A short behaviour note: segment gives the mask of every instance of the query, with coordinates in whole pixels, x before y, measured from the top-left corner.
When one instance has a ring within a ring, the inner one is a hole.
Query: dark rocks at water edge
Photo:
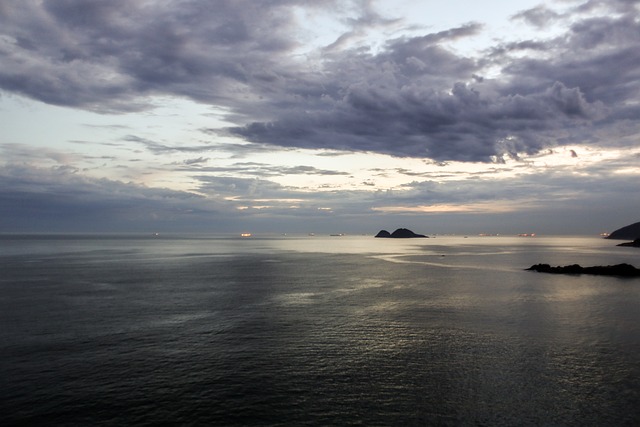
[[[640,249],[640,238],[638,238],[631,242],[622,243],[615,246],[633,247],[639,247]]]
[[[611,276],[634,277],[640,277],[640,270],[629,264],[624,263],[622,264],[606,266],[583,267],[577,264],[565,266],[559,266],[553,267],[548,264],[537,264],[525,270],[547,273],[558,274],[579,274],[602,275]]]
[[[382,230],[374,237],[379,238],[428,238],[428,236],[417,234],[410,230],[405,228],[400,228],[391,233],[386,230]]]

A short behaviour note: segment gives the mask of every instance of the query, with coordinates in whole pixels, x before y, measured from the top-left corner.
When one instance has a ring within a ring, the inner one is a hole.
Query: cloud
[[[543,227],[546,233],[584,232],[585,223],[599,232],[606,231],[606,224],[630,223],[629,212],[636,212],[638,191],[636,181],[638,153],[623,151],[597,162],[588,162],[599,154],[592,151],[580,151],[580,158],[573,158],[569,150],[541,155],[534,161],[544,162],[555,157],[564,161],[561,165],[542,167],[512,161],[506,166],[495,166],[493,171],[484,169],[476,173],[464,171],[466,165],[448,166],[447,173],[428,174],[401,169],[389,171],[411,177],[413,181],[385,190],[369,178],[360,190],[348,190],[345,186],[313,189],[296,188],[271,181],[268,174],[260,175],[262,167],[275,176],[279,174],[333,173],[311,167],[277,167],[255,162],[238,163],[230,166],[228,170],[182,165],[193,178],[191,191],[176,191],[83,176],[61,157],[46,155],[30,164],[10,161],[0,169],[0,231],[155,231],[162,230],[210,232],[237,232],[254,228],[282,232],[334,230],[337,223],[346,230],[374,233],[390,223],[415,224],[426,232],[532,232],[526,227]],[[25,152],[12,147],[11,160],[18,160]],[[370,172],[384,173],[383,168]]]
[[[541,5],[534,8],[523,11],[516,14],[511,18],[514,20],[520,19],[533,26],[540,28],[546,27],[548,25],[555,22],[561,18],[561,15],[545,6]]]
[[[45,1],[28,0],[5,6],[0,17],[3,35],[0,50],[3,66],[0,73],[0,85],[6,90],[23,94],[53,104],[78,107],[100,111],[135,111],[149,106],[144,97],[151,94],[166,93],[211,102],[239,97],[251,85],[261,86],[268,83],[267,72],[279,69],[275,60],[295,47],[293,10],[289,6],[295,5],[296,1],[274,1],[264,5],[242,0],[212,2],[193,0],[181,2],[168,1],[148,7],[143,3],[118,0],[108,2],[77,0]]]
[[[637,104],[631,101],[639,95],[640,85],[635,77],[640,59],[637,49],[639,26],[635,16],[625,15],[617,18],[583,19],[574,24],[565,36],[546,41],[527,41],[499,46],[487,60],[503,69],[501,78],[491,79],[483,77],[486,60],[461,57],[438,44],[443,38],[464,37],[477,33],[482,27],[472,25],[426,36],[393,40],[379,55],[354,51],[335,56],[326,68],[323,81],[314,102],[305,101],[286,108],[274,108],[271,121],[254,121],[228,130],[233,134],[259,143],[295,147],[378,152],[398,156],[430,158],[441,161],[500,161],[505,156],[515,157],[520,153],[533,154],[548,147],[569,143],[594,143],[595,129],[602,134],[615,134],[618,126],[638,112]],[[515,55],[524,49],[539,52],[540,57]],[[621,68],[620,72],[610,73],[612,63]],[[609,143],[605,136],[598,143]]]
[[[63,167],[45,168],[12,165],[0,168],[0,231],[11,232],[28,230],[35,231],[65,231],[71,229],[78,231],[143,231],[166,227],[169,223],[175,230],[190,222],[194,226],[212,227],[211,222],[224,217],[224,205],[195,194],[164,189],[152,188],[104,179],[93,179],[79,175]]]
[[[566,34],[559,38],[545,42],[540,48],[546,54],[514,60],[508,55],[498,60],[504,64],[503,71],[511,82],[505,89],[514,92],[532,91],[553,80],[558,81],[571,88],[579,88],[587,100],[594,102],[601,102],[609,108],[612,118],[626,115],[630,107],[628,101],[636,98],[639,94],[640,88],[635,77],[640,56],[636,47],[640,39],[640,26],[636,16],[625,15],[621,17],[587,18],[574,23]],[[616,73],[610,73],[611,67],[616,67]]]
[[[52,104],[103,112],[122,113],[152,108],[152,96],[178,96],[225,109],[230,126],[212,131],[266,147],[271,146],[384,153],[396,156],[465,161],[499,162],[522,153],[532,154],[560,144],[609,144],[623,125],[633,134],[640,130],[633,120],[640,112],[636,101],[640,93],[638,75],[640,31],[639,13],[633,1],[591,1],[558,13],[551,4],[524,11],[513,17],[539,28],[555,23],[566,25],[563,33],[552,38],[496,42],[482,54],[473,57],[459,53],[450,46],[483,34],[485,27],[480,23],[470,23],[442,31],[389,39],[376,50],[350,42],[368,29],[400,25],[402,21],[376,13],[373,1],[353,2],[286,0],[263,2],[237,0],[162,2],[149,7],[143,2],[82,0],[24,1],[5,4],[0,12],[0,89]],[[341,21],[347,26],[343,36],[329,47],[301,57],[297,35],[303,30],[295,13],[302,8],[308,11],[351,10]],[[205,151],[207,146],[175,146],[134,136],[128,137],[156,154]]]
[[[63,166],[49,167],[38,167],[26,165],[4,165],[0,170],[0,232],[39,231],[122,231],[151,232],[160,230],[212,232],[234,232],[255,220],[286,218],[304,219],[304,224],[316,217],[326,216],[327,212],[319,211],[319,207],[336,204],[344,194],[338,195],[331,192],[320,194],[296,190],[264,179],[227,177],[205,174],[195,177],[199,185],[196,191],[178,191],[161,188],[153,188],[111,180],[89,178]]]
[[[354,3],[361,8],[356,18],[349,18],[345,20],[350,30],[339,36],[333,43],[323,48],[327,52],[337,50],[341,50],[348,47],[355,42],[359,41],[365,37],[369,29],[380,27],[391,27],[400,23],[401,19],[385,18],[376,12],[371,0]]]
[[[2,154],[2,160],[7,164],[16,166],[21,165],[29,167],[48,167],[63,168],[67,170],[74,169],[73,165],[75,161],[82,159],[83,156],[54,148],[46,147],[35,147],[23,144],[0,144],[0,151]]]
[[[206,145],[188,146],[170,146],[145,138],[134,135],[127,135],[122,138],[123,141],[138,143],[144,146],[146,149],[155,154],[163,154],[179,152],[186,153],[198,153],[212,150],[211,147]]]
[[[398,156],[430,158],[440,160],[489,161],[500,155],[515,155],[519,152],[532,153],[552,144],[553,132],[568,126],[582,126],[605,112],[602,103],[589,103],[578,88],[568,88],[557,81],[538,93],[523,95],[510,95],[486,98],[472,86],[458,81],[450,90],[442,92],[427,90],[415,83],[393,88],[365,83],[355,84],[348,88],[342,98],[334,101],[332,111],[318,111],[314,114],[292,111],[278,121],[266,123],[252,123],[243,127],[231,128],[231,132],[253,141],[295,147],[344,149],[377,152]]]
[[[182,164],[190,166],[196,165],[205,164],[209,161],[209,158],[199,157],[200,158],[195,158],[183,160]]]
[[[307,175],[330,176],[345,176],[349,175],[347,172],[323,169],[319,169],[312,166],[301,165],[297,166],[291,166],[271,165],[263,163],[251,162],[235,163],[228,166],[201,166],[199,162],[182,163],[187,167],[178,170],[196,171],[199,173],[213,173],[217,175],[224,174],[241,175],[257,177],[274,177],[292,175]]]

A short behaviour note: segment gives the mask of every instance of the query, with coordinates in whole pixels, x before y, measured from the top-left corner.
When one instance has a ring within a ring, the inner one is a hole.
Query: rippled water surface
[[[0,241],[0,410],[3,425],[34,424],[80,425],[183,424],[238,425],[638,425],[640,421],[640,280],[609,277],[546,275],[522,270],[535,263],[604,265],[626,262],[640,267],[640,250],[614,246],[617,242],[591,238],[440,237],[428,239],[393,240],[359,236],[330,237],[200,238],[180,236],[1,236]]]

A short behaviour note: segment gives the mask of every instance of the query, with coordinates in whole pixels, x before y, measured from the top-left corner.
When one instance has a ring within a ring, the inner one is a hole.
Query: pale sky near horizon
[[[598,234],[640,221],[640,120],[640,2],[625,0],[491,1],[323,1],[285,0],[269,1],[218,0],[158,1],[30,0],[0,3],[0,232],[41,231],[343,232],[375,234],[378,230],[405,227],[424,233],[479,233]]]

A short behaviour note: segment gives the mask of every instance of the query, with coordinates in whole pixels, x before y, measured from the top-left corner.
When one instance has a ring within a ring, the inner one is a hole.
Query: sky
[[[600,234],[640,220],[640,0],[495,0],[490,2],[411,0],[23,0],[0,2],[0,232],[24,232],[371,233],[403,227],[425,234]]]

